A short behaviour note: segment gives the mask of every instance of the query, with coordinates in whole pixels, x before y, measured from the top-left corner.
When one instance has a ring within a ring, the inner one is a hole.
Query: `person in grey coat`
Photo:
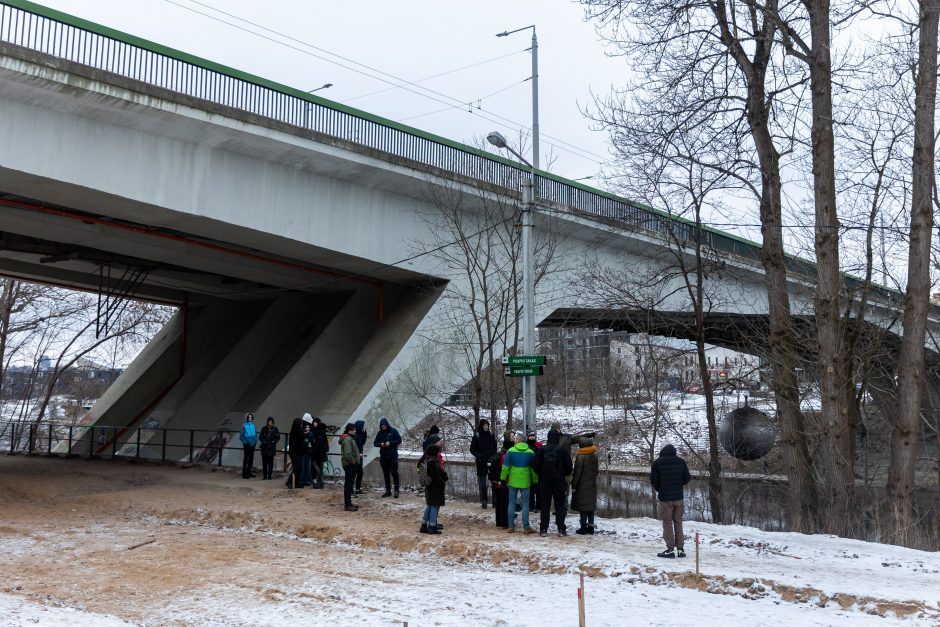
[[[597,504],[597,483],[599,472],[599,458],[592,439],[588,438],[581,438],[575,460],[571,486],[572,493],[571,500],[571,509],[580,512],[580,528],[575,532],[580,535],[594,535],[594,515]]]

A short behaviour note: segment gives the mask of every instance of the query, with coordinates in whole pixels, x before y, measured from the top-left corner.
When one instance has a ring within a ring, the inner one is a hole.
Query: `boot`
[[[428,527],[427,523],[422,523],[419,532],[427,535],[428,531]]]
[[[588,525],[587,529],[588,529],[587,533],[589,534],[587,535],[594,535],[595,533],[595,529],[594,525]]]
[[[392,493],[388,491],[387,491],[380,496],[383,498],[391,497],[392,495]]]
[[[578,535],[587,535],[589,534],[588,527],[586,526],[581,526],[574,532]]]
[[[394,498],[399,498],[399,491],[400,490],[396,489],[393,495]]]

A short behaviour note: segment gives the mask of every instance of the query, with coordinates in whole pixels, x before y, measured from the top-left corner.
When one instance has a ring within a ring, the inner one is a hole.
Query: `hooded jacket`
[[[675,447],[671,444],[663,447],[658,458],[653,463],[651,467],[650,482],[657,492],[659,501],[668,502],[684,500],[683,486],[690,482],[691,476],[685,460],[678,456]]]
[[[397,430],[392,427],[386,418],[382,418],[379,423],[380,427],[372,444],[380,450],[380,458],[384,460],[398,460],[398,446],[402,443],[402,439]],[[389,447],[383,447],[382,444],[387,442]],[[383,431],[382,426],[389,427]]]
[[[444,506],[446,501],[445,485],[448,480],[448,476],[438,458],[441,449],[436,445],[432,445],[427,448],[426,462],[425,462],[429,483],[425,489],[426,504],[432,506]]]
[[[495,436],[490,429],[485,431],[482,429],[484,423],[489,425],[488,421],[484,419],[480,419],[477,429],[474,434],[470,446],[469,451],[475,459],[477,475],[486,475],[489,464],[493,463],[497,457],[498,450]]]
[[[359,451],[354,438],[347,433],[340,436],[341,460],[342,466],[356,465],[360,462]]]
[[[365,422],[361,420],[356,422],[355,423],[356,429],[356,433],[354,438],[361,454],[364,449],[365,444],[367,440],[367,432],[365,428]]]
[[[538,481],[538,477],[533,468],[533,464],[535,455],[526,442],[519,442],[506,452],[502,462],[501,480],[507,482],[510,488],[524,489],[529,488]]]
[[[304,440],[303,425],[302,419],[298,417],[294,419],[288,437],[288,451],[290,456],[295,457],[299,457],[303,455],[305,450],[306,445]]]
[[[329,448],[329,444],[326,425],[318,418],[315,418],[311,430],[313,437],[313,449],[312,451],[313,461],[321,464],[327,461]]]
[[[556,431],[549,431],[546,444],[537,449],[533,466],[535,472],[543,482],[563,481],[565,477],[572,474],[573,466],[568,449],[562,447],[560,443],[560,433]]]
[[[599,473],[599,458],[594,445],[579,447],[574,464],[573,476],[571,486],[572,491],[571,500],[571,509],[581,512],[594,512],[597,508],[597,481]]]
[[[259,438],[262,454],[269,456],[276,454],[277,450],[277,446],[280,439],[280,433],[278,429],[275,425],[268,427],[267,424],[260,430]]]
[[[255,447],[257,444],[257,433],[255,425],[253,421],[248,421],[247,416],[241,430],[240,440],[244,446]]]

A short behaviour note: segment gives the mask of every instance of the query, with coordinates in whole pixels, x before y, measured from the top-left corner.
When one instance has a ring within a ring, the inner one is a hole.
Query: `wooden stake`
[[[585,599],[584,574],[582,571],[580,574],[580,583],[578,591],[579,627],[586,627]]]
[[[128,547],[127,550],[133,550],[140,547],[151,544],[156,542],[156,539],[153,539]]]
[[[696,577],[700,577],[700,536],[698,531],[696,531],[695,536],[695,557]]]

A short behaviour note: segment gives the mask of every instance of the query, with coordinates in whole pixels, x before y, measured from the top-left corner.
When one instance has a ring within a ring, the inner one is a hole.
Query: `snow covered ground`
[[[490,510],[452,501],[442,510],[443,536],[427,536],[416,533],[423,500],[407,493],[400,499],[384,499],[374,490],[358,498],[359,512],[342,512],[340,491],[336,484],[323,491],[303,490],[289,497],[279,481],[245,481],[234,473],[110,462],[0,456],[0,494],[6,494],[0,524],[0,624],[7,625],[200,625],[402,625],[576,626],[578,573],[586,575],[587,624],[593,626],[702,624],[791,625],[940,625],[940,554],[832,537],[763,532],[754,528],[688,523],[685,532],[701,536],[701,576],[695,576],[694,542],[686,541],[689,558],[667,560],[655,557],[661,545],[659,522],[646,518],[598,520],[597,536],[540,537],[495,530]]]

